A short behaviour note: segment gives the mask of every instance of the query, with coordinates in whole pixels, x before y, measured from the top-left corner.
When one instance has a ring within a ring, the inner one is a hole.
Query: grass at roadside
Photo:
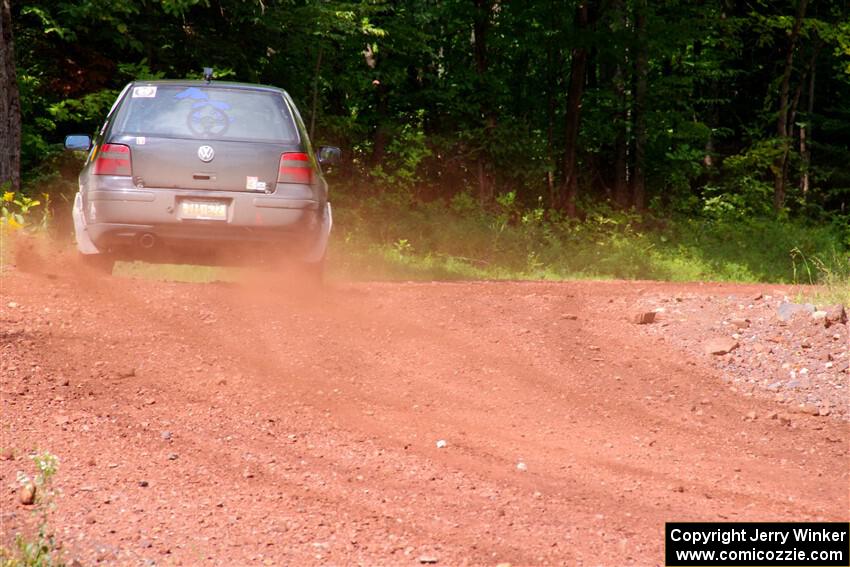
[[[850,306],[850,283],[844,282],[843,284],[835,286],[830,286],[823,290],[817,290],[812,293],[800,295],[799,302],[807,302],[812,303],[820,308],[827,306],[839,304],[846,306]]]
[[[331,266],[342,276],[355,279],[539,279],[611,278],[692,281],[696,280],[822,284],[839,295],[850,280],[847,233],[837,223],[818,225],[768,219],[715,219],[684,217],[666,221],[603,209],[589,213],[583,221],[549,218],[545,211],[521,209],[512,202],[501,202],[498,208],[486,212],[467,196],[448,203],[417,203],[393,197],[356,199],[349,195],[335,198],[335,230]]]
[[[799,294],[798,301],[805,301],[820,306],[839,304],[850,306],[850,260],[845,253],[844,259],[834,258],[829,262],[825,262],[816,257],[810,259],[796,252],[797,261],[794,266],[802,275],[802,283],[817,283],[818,285],[805,293]]]

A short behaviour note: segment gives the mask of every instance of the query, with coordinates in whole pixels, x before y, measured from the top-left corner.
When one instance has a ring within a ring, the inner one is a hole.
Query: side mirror
[[[64,145],[65,149],[69,150],[84,151],[88,151],[91,147],[92,142],[90,136],[86,135],[70,135],[65,137]]]
[[[325,166],[331,166],[336,165],[340,162],[341,156],[341,151],[338,147],[330,146],[321,146],[317,153],[317,159],[320,165]]]

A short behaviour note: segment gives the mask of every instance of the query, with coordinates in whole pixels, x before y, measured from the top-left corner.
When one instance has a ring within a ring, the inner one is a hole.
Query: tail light
[[[94,165],[94,175],[100,175],[131,176],[131,154],[129,146],[117,144],[104,144],[100,149],[96,157]]]
[[[278,183],[288,183],[311,184],[313,175],[313,167],[306,153],[283,153],[280,159]]]

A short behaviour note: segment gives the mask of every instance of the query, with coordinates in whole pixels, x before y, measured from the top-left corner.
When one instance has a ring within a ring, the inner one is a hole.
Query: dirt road
[[[722,381],[707,357],[694,356],[624,320],[623,308],[648,293],[705,296],[752,292],[756,287],[612,282],[544,283],[333,283],[325,292],[287,289],[270,277],[232,284],[188,284],[96,277],[60,269],[34,274],[11,270],[3,275],[0,326],[2,413],[0,517],[4,542],[31,521],[29,509],[18,502],[16,472],[33,470],[27,453],[47,450],[61,458],[52,522],[67,559],[125,565],[378,564],[648,565],[661,565],[664,521],[848,520],[848,421],[796,413],[791,420],[760,418],[777,409],[777,402],[743,394]]]

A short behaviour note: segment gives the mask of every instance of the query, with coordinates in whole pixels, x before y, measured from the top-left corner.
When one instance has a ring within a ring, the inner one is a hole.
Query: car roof
[[[277,93],[285,93],[285,90],[277,87],[267,85],[248,83],[223,81],[187,80],[178,80],[137,80],[130,83],[134,86],[145,85],[158,86],[162,85],[175,86],[236,89],[269,91]]]

